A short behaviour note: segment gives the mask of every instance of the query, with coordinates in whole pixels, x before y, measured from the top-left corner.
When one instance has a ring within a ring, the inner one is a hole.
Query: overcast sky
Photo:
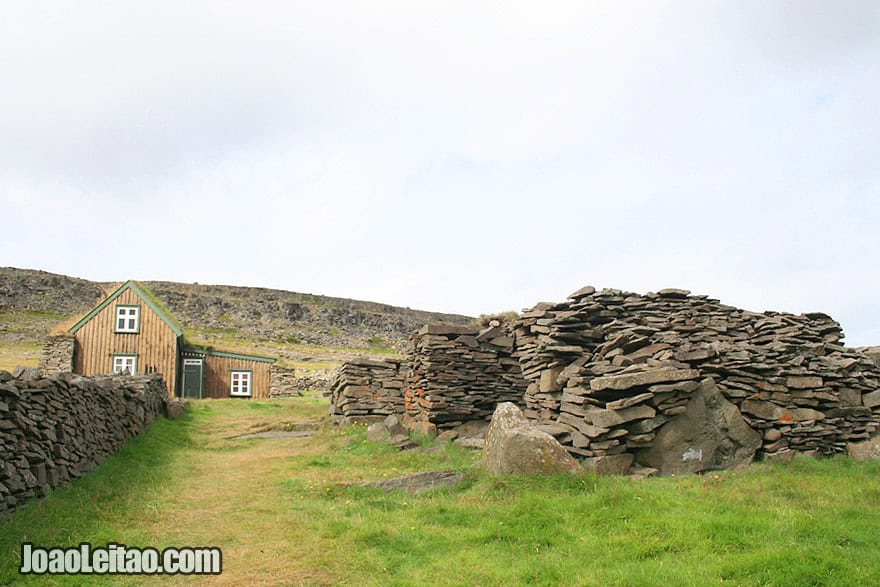
[[[584,284],[641,292],[680,286],[750,310],[826,311],[842,323],[851,346],[880,343],[880,3],[835,1],[757,2],[258,2],[62,2],[11,0],[0,5],[0,265],[40,269],[96,280],[155,279],[279,288],[474,315],[561,300]]]

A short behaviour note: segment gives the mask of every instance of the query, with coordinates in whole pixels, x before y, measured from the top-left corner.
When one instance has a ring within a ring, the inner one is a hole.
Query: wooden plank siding
[[[174,394],[177,388],[178,348],[177,334],[131,289],[127,289],[75,332],[74,368],[77,373],[85,375],[97,375],[113,373],[113,354],[131,354],[137,356],[137,373],[158,372],[163,375],[170,394]],[[116,309],[117,305],[138,305],[139,309],[139,333],[115,333]]]
[[[252,372],[252,398],[260,398],[264,399],[269,397],[270,377],[270,371],[271,363],[240,358],[224,357],[209,354],[205,356],[204,387],[203,398],[230,398],[230,372],[234,370],[244,370]]]

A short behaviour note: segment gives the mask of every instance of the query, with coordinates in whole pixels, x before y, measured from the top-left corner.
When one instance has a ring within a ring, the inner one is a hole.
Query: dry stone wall
[[[269,398],[296,397],[301,395],[298,378],[295,373],[295,370],[282,367],[276,364],[272,364],[270,368],[270,377]]]
[[[165,384],[160,375],[134,377],[126,376],[89,378],[67,373],[44,376],[38,369],[16,370],[17,377],[5,371],[0,371],[0,513],[11,511],[28,499],[44,495],[49,488],[57,487],[89,472],[118,450],[130,438],[145,430],[163,410],[164,400],[168,397]]]
[[[330,405],[331,418],[338,423],[371,422],[384,420],[388,415],[402,415],[404,410],[403,387],[403,377],[401,373],[401,362],[392,358],[380,361],[363,358],[357,358],[343,364],[337,372],[330,385],[331,400]]]
[[[47,337],[42,348],[39,364],[39,368],[48,374],[71,372],[73,369],[73,361],[75,342],[75,338],[70,335],[64,334],[62,335],[52,335]]]
[[[762,435],[752,450],[767,459],[785,459],[796,451],[829,454],[846,453],[847,443],[868,439],[880,426],[880,368],[866,354],[844,347],[840,325],[825,314],[754,313],[722,304],[717,300],[673,289],[642,295],[615,290],[584,287],[560,304],[540,304],[523,314],[515,329],[517,353],[528,385],[525,395],[526,415],[552,432],[571,453],[594,460],[620,454],[648,455],[665,424],[694,410],[695,391],[702,388],[721,414],[727,401],[737,407],[748,426]],[[739,444],[725,437],[713,450],[730,453]],[[677,460],[701,460],[703,455],[684,451]],[[724,398],[713,398],[710,392],[715,384]],[[753,443],[742,431],[743,447]]]
[[[521,374],[519,361],[513,357],[514,339],[499,327],[491,327],[481,331],[473,328],[441,325],[427,325],[413,335],[410,342],[406,386],[404,391],[405,407],[405,421],[408,427],[426,432],[453,428],[467,422],[478,420],[490,420],[497,404],[508,401],[520,405],[527,385]]]

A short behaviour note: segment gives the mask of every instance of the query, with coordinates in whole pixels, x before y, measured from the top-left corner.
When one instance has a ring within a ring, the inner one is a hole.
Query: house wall
[[[159,372],[170,387],[176,391],[178,378],[177,365],[177,336],[159,316],[142,300],[129,288],[75,332],[74,372],[85,375],[103,375],[112,373],[112,358],[114,354],[137,354],[137,374]],[[140,309],[140,327],[138,333],[114,333],[116,305],[138,305]]]
[[[252,397],[264,399],[269,397],[270,383],[270,373],[271,363],[262,362],[246,359],[205,355],[204,390],[203,398],[230,398],[230,372],[234,370],[252,370]]]

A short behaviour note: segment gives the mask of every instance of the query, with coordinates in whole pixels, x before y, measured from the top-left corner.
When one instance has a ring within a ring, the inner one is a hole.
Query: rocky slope
[[[195,329],[198,334],[230,335],[284,342],[355,348],[374,346],[402,347],[410,333],[427,322],[460,325],[469,324],[473,319],[466,316],[428,312],[363,301],[261,288],[164,282],[141,282],[160,299],[185,327]],[[88,310],[116,284],[95,282],[41,271],[0,267],[0,312],[21,311],[48,313],[73,317]],[[44,320],[36,330],[45,328]]]

